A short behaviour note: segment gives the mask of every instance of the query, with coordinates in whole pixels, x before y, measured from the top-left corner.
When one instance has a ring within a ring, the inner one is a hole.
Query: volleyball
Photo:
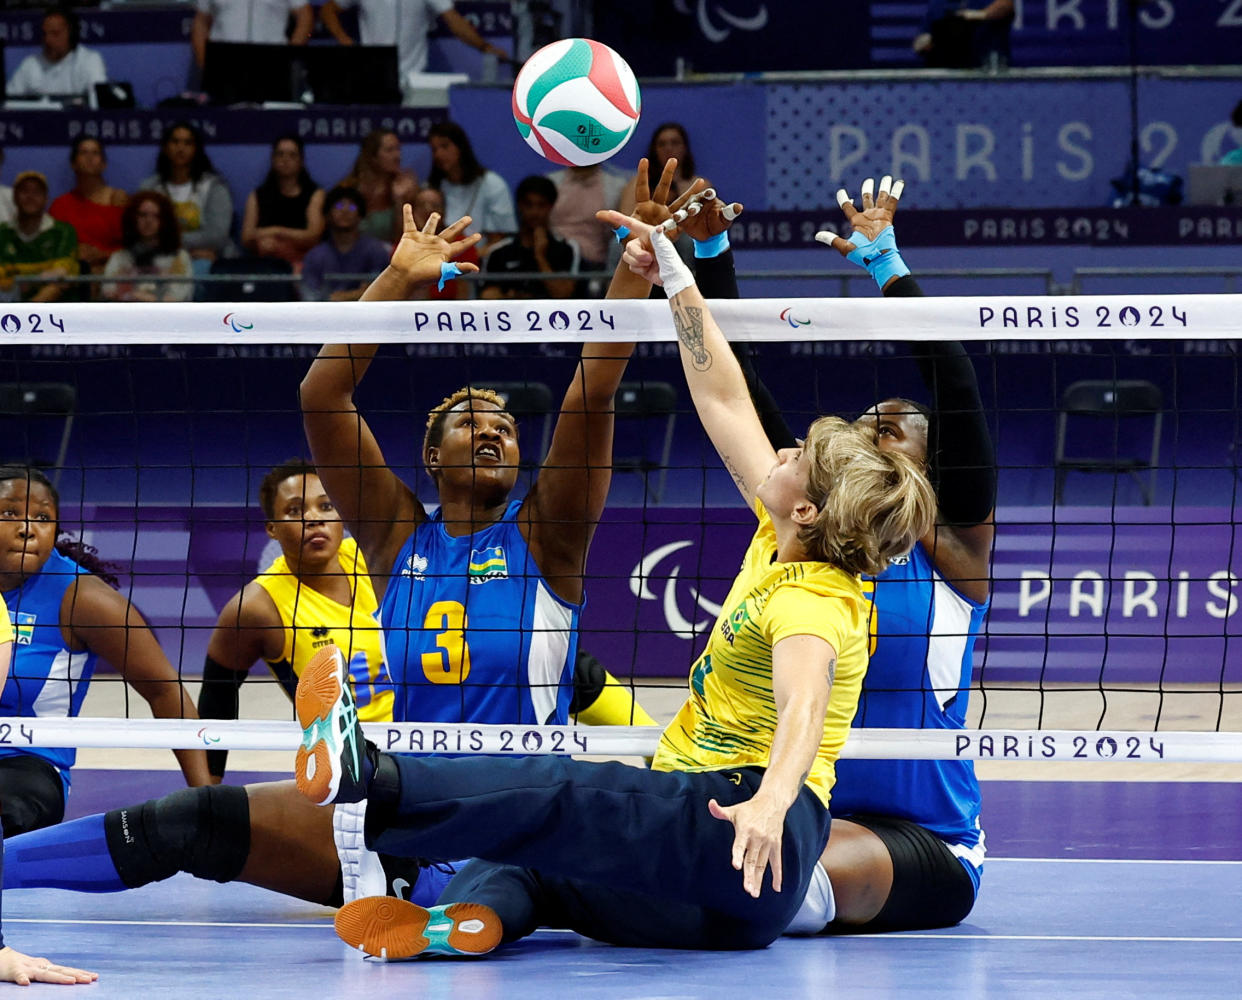
[[[601,163],[617,153],[631,137],[640,117],[641,97],[634,73],[622,57],[610,47],[591,39],[573,38],[550,43],[533,54],[518,73],[512,92],[512,112],[519,132],[530,147],[549,160],[565,166],[588,166]]]

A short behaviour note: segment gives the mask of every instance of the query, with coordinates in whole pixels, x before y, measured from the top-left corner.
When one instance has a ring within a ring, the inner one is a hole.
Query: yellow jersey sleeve
[[[824,640],[838,652],[844,650],[850,636],[857,630],[856,614],[852,614],[852,602],[847,592],[830,593],[820,588],[803,586],[792,582],[776,587],[768,602],[768,613],[764,617],[767,639],[773,647],[783,639],[798,635],[810,635]]]
[[[15,636],[12,624],[5,604],[2,597],[0,597],[0,644],[14,641]]]

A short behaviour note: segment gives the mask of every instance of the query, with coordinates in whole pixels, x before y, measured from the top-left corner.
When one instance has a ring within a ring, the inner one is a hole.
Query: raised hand
[[[728,230],[732,223],[743,211],[743,204],[735,202],[727,204],[718,198],[714,188],[706,188],[697,195],[690,199],[681,211],[674,211],[673,216],[679,231],[700,242],[708,240]]]
[[[816,240],[835,249],[845,257],[857,250],[860,243],[873,243],[884,230],[892,226],[894,215],[904,189],[904,182],[900,180],[893,182],[891,176],[885,175],[880,182],[878,194],[873,198],[874,181],[870,177],[862,185],[862,211],[858,211],[844,187],[837,192],[837,200],[853,230],[853,235],[859,237],[856,241],[844,238],[831,231],[826,230],[815,233]]]
[[[420,230],[414,222],[411,206],[407,203],[402,206],[403,216],[403,233],[391,258],[389,266],[400,273],[405,280],[411,283],[439,281],[442,276],[442,266],[454,260],[481,239],[480,233],[462,238],[462,234],[472,221],[469,216],[461,218],[437,235],[436,230],[440,221],[440,213],[432,213]],[[473,273],[479,270],[477,265],[469,263],[453,264],[457,273]]]
[[[706,188],[706,182],[697,177],[683,194],[670,205],[668,201],[678,168],[678,161],[671,157],[665,164],[654,191],[649,191],[649,173],[648,160],[644,158],[640,160],[635,180],[635,193],[636,203],[632,216],[652,226],[666,222],[693,200]]]

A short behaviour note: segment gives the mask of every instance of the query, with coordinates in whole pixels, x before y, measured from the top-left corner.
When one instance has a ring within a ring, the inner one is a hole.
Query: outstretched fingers
[[[856,245],[831,231],[823,230],[815,233],[815,240],[839,252],[843,256],[847,256],[856,249]]]
[[[472,222],[472,217],[467,215],[459,219],[451,225],[445,228],[440,237],[451,243],[459,239]],[[440,217],[437,213],[432,213],[423,231],[434,233],[435,229],[428,230],[426,226],[438,225]],[[474,242],[478,241],[479,235],[469,238]]]
[[[838,204],[844,213],[847,220],[852,221],[858,211],[845,188],[839,188],[836,194]]]
[[[670,157],[665,163],[656,187],[650,199],[661,205],[666,205],[675,179],[679,164],[675,157]]]
[[[639,160],[636,172],[634,192],[635,202],[640,203],[651,199],[649,177],[649,160],[644,157]]]

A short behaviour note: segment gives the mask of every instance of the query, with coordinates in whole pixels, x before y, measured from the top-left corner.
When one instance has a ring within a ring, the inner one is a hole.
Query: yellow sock
[[[578,712],[577,719],[580,723],[596,726],[605,725],[628,725],[657,726],[658,724],[633,698],[630,688],[622,684],[610,673],[605,670],[605,682],[600,694],[595,701]]]

